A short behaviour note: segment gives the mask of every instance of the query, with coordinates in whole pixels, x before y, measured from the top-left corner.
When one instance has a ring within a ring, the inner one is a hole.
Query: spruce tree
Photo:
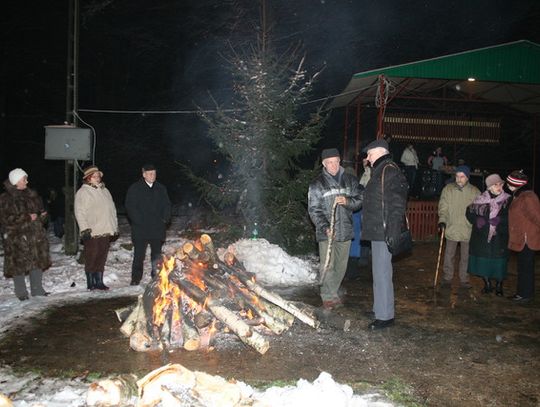
[[[260,40],[257,45],[240,52],[233,52],[229,60],[234,92],[232,108],[226,109],[216,105],[216,113],[200,112],[208,127],[208,134],[220,155],[226,159],[229,165],[227,174],[217,183],[192,175],[191,179],[195,182],[206,200],[219,209],[233,207],[249,233],[254,223],[258,224],[261,236],[288,249],[292,253],[305,252],[313,247],[313,230],[307,214],[307,192],[309,181],[316,175],[313,168],[302,168],[302,160],[306,161],[319,139],[324,119],[321,106],[314,108],[307,102],[318,73],[310,77],[304,67],[304,58],[298,56],[296,50],[290,49],[280,56]],[[309,112],[308,107],[315,111]]]

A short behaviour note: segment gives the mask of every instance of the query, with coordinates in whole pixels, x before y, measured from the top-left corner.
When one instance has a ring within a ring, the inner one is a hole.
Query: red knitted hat
[[[506,180],[508,184],[509,185],[518,188],[523,186],[527,184],[528,182],[528,178],[526,174],[524,174],[523,170],[514,170],[507,176]]]

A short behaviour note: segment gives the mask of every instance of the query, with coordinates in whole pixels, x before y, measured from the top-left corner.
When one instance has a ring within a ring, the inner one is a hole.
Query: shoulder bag
[[[389,236],[387,231],[387,227],[384,208],[384,176],[387,165],[383,168],[382,179],[382,195],[381,199],[382,203],[382,216],[385,239],[389,251],[392,255],[396,256],[403,253],[409,252],[412,250],[413,244],[412,236],[410,231],[409,226],[408,220],[406,214],[404,214],[400,231],[399,235],[395,236]]]

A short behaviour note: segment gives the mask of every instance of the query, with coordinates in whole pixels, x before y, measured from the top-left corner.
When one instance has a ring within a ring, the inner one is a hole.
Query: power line
[[[115,114],[138,114],[142,115],[151,114],[195,114],[206,113],[229,112],[239,112],[247,109],[217,109],[195,110],[130,110],[108,109],[97,109],[79,108],[78,112],[96,113]],[[315,103],[323,101],[325,102],[330,99],[355,93],[359,93],[359,92],[378,85],[372,85],[362,88],[358,88],[350,91],[324,97],[300,103],[304,105]]]

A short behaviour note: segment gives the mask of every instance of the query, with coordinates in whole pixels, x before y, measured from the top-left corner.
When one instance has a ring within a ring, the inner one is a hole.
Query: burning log
[[[260,353],[263,354],[269,349],[269,344],[267,340],[255,331],[247,324],[240,319],[230,310],[208,296],[199,288],[188,281],[181,279],[181,285],[190,297],[194,298],[201,303],[205,303],[208,309],[212,314],[229,328],[233,332],[238,336],[241,341],[251,346]]]
[[[239,304],[251,311],[251,315],[259,316],[262,320],[262,323],[268,327],[273,333],[280,334],[291,325],[277,318],[267,312],[265,305],[261,303],[260,299],[251,293],[247,287],[240,282],[237,278],[228,276],[224,273],[218,273],[219,269],[209,271],[203,275],[204,282],[217,289],[228,288],[230,293]],[[186,259],[184,261],[191,270],[197,266]],[[220,263],[215,263],[218,267]]]
[[[226,253],[226,260],[230,265],[224,265],[224,268],[231,274],[235,276],[251,290],[258,295],[285,310],[301,321],[314,328],[318,328],[319,322],[313,317],[307,314],[294,305],[277,294],[269,291],[253,281],[248,275],[246,271],[238,267],[238,262],[232,253]]]
[[[201,344],[200,336],[196,328],[194,323],[191,319],[187,317],[186,313],[182,313],[182,332],[184,340],[183,346],[185,350],[192,351],[200,348]]]

